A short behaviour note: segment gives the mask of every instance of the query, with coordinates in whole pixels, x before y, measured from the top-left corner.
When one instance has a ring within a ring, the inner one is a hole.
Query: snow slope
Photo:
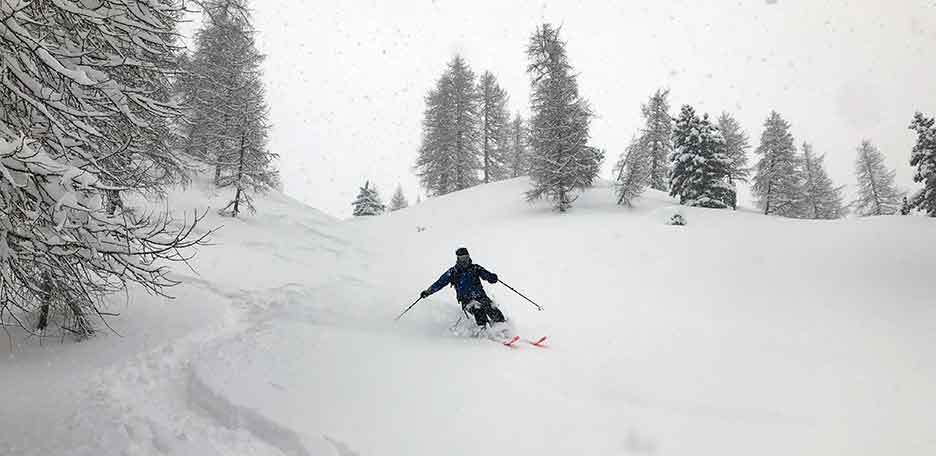
[[[337,222],[277,194],[260,200],[258,216],[239,221],[211,219],[226,225],[195,261],[199,276],[180,270],[188,281],[170,304],[135,294],[118,327],[125,337],[106,336],[82,344],[20,347],[0,364],[0,389],[9,397],[0,413],[0,454],[113,454],[470,455],[493,452],[505,454],[826,455],[927,455],[936,453],[936,387],[936,311],[932,273],[936,263],[933,220],[920,217],[886,217],[821,222],[778,219],[753,213],[680,208],[660,193],[649,192],[633,210],[615,206],[608,186],[585,192],[568,215],[555,214],[543,203],[529,205],[520,196],[529,183],[519,179],[463,190],[386,216]],[[449,288],[420,303],[398,323],[392,319],[451,264],[455,247],[468,246],[474,259],[547,308],[542,313],[500,285],[486,286],[522,336],[550,335],[550,346],[509,349],[488,341],[457,338],[448,331],[461,315]],[[196,188],[177,196],[190,208],[222,203]],[[685,215],[690,225],[676,228],[662,223],[676,209]]]

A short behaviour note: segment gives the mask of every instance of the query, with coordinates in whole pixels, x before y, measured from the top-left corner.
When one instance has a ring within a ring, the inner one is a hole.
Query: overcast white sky
[[[270,147],[279,154],[286,193],[337,217],[349,217],[353,198],[366,178],[375,182],[386,200],[399,182],[412,203],[421,191],[411,168],[420,142],[424,97],[454,53],[462,53],[477,74],[490,69],[509,93],[511,110],[528,113],[529,87],[524,49],[529,34],[543,21],[561,24],[573,67],[580,73],[580,89],[599,117],[592,122],[592,143],[609,151],[605,174],[641,124],[639,105],[657,88],[670,88],[674,115],[685,102],[714,116],[724,109],[734,114],[757,145],[767,113],[774,108],[791,123],[796,142],[808,141],[824,154],[832,179],[853,187],[852,163],[861,138],[869,138],[885,152],[903,188],[913,188],[908,158],[914,139],[907,127],[914,111],[936,112],[936,0],[764,0],[454,1],[253,0],[261,50],[268,55],[265,68],[273,128]]]

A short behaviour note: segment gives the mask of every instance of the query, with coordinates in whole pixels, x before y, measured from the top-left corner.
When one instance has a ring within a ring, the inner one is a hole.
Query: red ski
[[[514,337],[506,341],[502,342],[503,345],[513,348],[518,341],[520,340],[520,336],[514,336]]]
[[[546,339],[547,341],[547,336],[543,336],[535,341],[531,340],[527,340],[525,341],[534,346],[542,348],[546,348],[547,346],[545,345]]]

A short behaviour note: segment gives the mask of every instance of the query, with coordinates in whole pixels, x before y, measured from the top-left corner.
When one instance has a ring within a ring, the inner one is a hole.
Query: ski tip
[[[535,341],[530,341],[531,345],[544,348],[546,347],[545,343],[547,340],[547,336],[544,336]]]
[[[503,342],[503,346],[504,345],[508,347],[514,347],[516,343],[520,340],[520,336],[514,336],[514,337],[507,341]]]

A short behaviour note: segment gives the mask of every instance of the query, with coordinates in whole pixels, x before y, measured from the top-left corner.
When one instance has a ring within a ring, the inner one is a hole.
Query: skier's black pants
[[[504,322],[505,318],[502,312],[493,306],[490,298],[483,297],[474,299],[470,301],[461,303],[463,309],[474,317],[478,326],[483,326],[489,323]]]

